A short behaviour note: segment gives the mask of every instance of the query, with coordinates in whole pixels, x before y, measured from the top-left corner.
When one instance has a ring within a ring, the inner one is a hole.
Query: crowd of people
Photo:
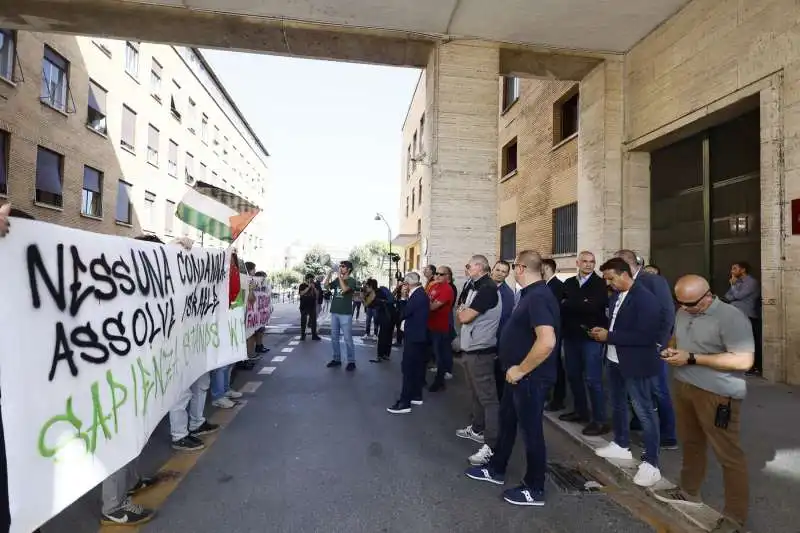
[[[408,414],[424,405],[424,392],[435,393],[446,390],[446,376],[452,375],[454,355],[460,358],[471,395],[468,426],[455,430],[456,436],[479,444],[465,475],[472,479],[502,485],[518,429],[522,432],[527,465],[522,484],[504,491],[504,499],[513,505],[544,506],[546,447],[543,427],[544,411],[560,412],[561,421],[580,424],[585,436],[613,435],[609,443],[595,450],[598,457],[639,462],[634,482],[641,487],[653,487],[662,479],[659,458],[663,450],[683,449],[683,466],[679,488],[653,491],[657,499],[697,506],[706,469],[706,446],[710,444],[724,472],[725,507],[714,533],[742,532],[748,509],[748,483],[745,457],[739,443],[741,404],[747,391],[744,373],[754,369],[756,325],[752,324],[753,284],[748,278],[749,265],[741,261],[732,267],[731,288],[722,299],[712,293],[708,280],[694,274],[680,277],[672,291],[656,265],[646,265],[632,250],[621,250],[597,268],[595,255],[587,250],[578,254],[577,274],[563,281],[557,275],[556,262],[533,251],[520,252],[513,263],[499,261],[492,267],[484,255],[474,255],[465,266],[466,284],[457,292],[450,267],[429,265],[422,273],[408,272],[393,293],[371,278],[361,285],[352,277],[352,265],[345,260],[323,280],[317,280],[317,290],[331,290],[332,359],[327,367],[342,366],[340,338],[344,337],[348,371],[357,369],[352,332],[353,301],[360,296],[369,318],[373,316],[378,339],[376,362],[389,359],[393,334],[403,347],[402,382],[399,398],[386,410],[393,414]],[[631,431],[642,431],[642,454],[635,459],[631,447]],[[425,372],[430,364],[437,377],[428,385]],[[565,411],[568,388],[573,406]],[[673,368],[671,390],[669,366]]]

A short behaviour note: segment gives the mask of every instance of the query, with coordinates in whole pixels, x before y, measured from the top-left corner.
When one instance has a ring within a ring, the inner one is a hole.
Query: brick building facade
[[[173,215],[189,184],[200,179],[232,191],[262,206],[265,199],[268,155],[200,53],[195,49],[108,39],[3,30],[0,57],[0,198],[40,220],[94,232],[130,236],[149,231],[165,239],[186,235],[213,247],[223,244],[184,225]],[[237,244],[242,252],[257,260],[262,249],[263,215],[257,218]]]

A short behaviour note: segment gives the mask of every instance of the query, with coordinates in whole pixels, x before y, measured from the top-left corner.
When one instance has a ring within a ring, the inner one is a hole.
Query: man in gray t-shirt
[[[725,508],[714,532],[736,532],[745,524],[748,510],[748,480],[746,459],[739,442],[741,404],[746,395],[746,384],[743,373],[752,367],[754,354],[754,341],[748,318],[739,310],[714,296],[707,281],[700,276],[688,275],[679,279],[675,287],[675,295],[680,308],[677,313],[675,330],[676,348],[668,348],[661,353],[667,363],[675,367],[674,401],[679,435],[683,449],[683,461],[680,488],[656,491],[655,496],[662,500],[696,504],[700,502],[700,491],[706,471],[706,447],[709,442],[723,470],[725,490]]]

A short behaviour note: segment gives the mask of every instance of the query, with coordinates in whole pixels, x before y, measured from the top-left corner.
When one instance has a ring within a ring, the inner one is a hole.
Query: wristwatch
[[[695,365],[697,362],[696,358],[694,353],[689,353],[688,356],[688,360],[687,364],[690,365]]]

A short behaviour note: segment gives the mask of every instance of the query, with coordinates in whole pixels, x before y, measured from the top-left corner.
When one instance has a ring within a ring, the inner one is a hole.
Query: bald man
[[[723,515],[713,532],[730,533],[740,531],[747,519],[748,507],[748,476],[745,456],[740,446],[740,426],[741,404],[746,395],[746,382],[743,374],[752,367],[754,356],[754,340],[748,318],[737,308],[720,300],[711,291],[708,281],[700,276],[690,275],[678,279],[675,288],[675,296],[680,307],[676,317],[676,348],[667,348],[661,353],[664,360],[674,367],[674,402],[677,418],[678,432],[683,450],[683,463],[679,488],[656,491],[655,496],[663,501],[697,504],[701,503],[700,490],[705,477],[708,442],[722,467],[725,491],[725,504]]]

